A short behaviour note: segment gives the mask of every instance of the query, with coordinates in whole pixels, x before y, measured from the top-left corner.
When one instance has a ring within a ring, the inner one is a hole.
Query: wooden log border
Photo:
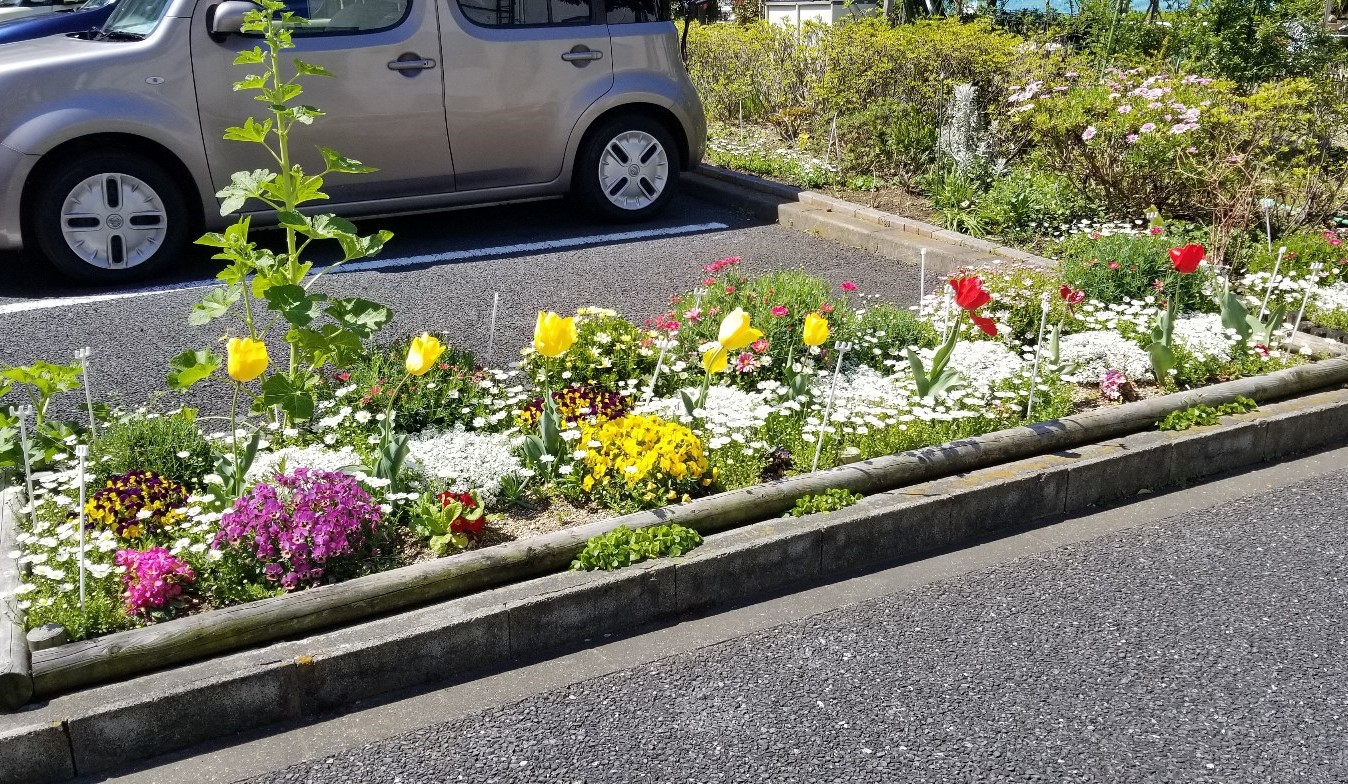
[[[20,599],[15,590],[21,585],[21,568],[16,560],[8,555],[18,549],[17,534],[17,517],[19,509],[16,492],[0,495],[0,710],[13,711],[26,704],[33,695],[34,687],[31,669],[31,658],[26,634],[25,613],[20,607]]]
[[[34,696],[45,697],[92,684],[114,680],[273,641],[296,638],[318,631],[565,569],[589,538],[623,525],[633,528],[675,521],[707,534],[764,520],[785,513],[800,497],[838,487],[867,495],[990,466],[1115,438],[1148,429],[1170,412],[1198,404],[1217,405],[1242,396],[1266,402],[1348,384],[1348,357],[1339,357],[1275,372],[1172,394],[839,467],[728,492],[684,504],[627,515],[321,587],[39,651],[32,655]]]

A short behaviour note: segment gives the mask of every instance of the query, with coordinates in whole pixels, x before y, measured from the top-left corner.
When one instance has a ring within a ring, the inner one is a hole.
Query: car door
[[[442,31],[445,66],[447,123],[459,191],[554,182],[561,174],[569,138],[583,112],[613,87],[613,73],[610,41],[601,0],[442,0],[440,0],[442,7]]]
[[[290,149],[309,173],[323,171],[323,160],[316,148],[321,145],[380,170],[372,174],[329,175],[324,188],[334,202],[349,203],[442,193],[454,190],[454,178],[445,119],[439,30],[435,0],[288,0],[289,7],[312,21],[294,35],[295,47],[282,56],[287,69],[295,57],[328,68],[334,78],[312,76],[299,79],[304,91],[298,102],[314,106],[325,113],[308,126],[295,125]],[[232,65],[237,54],[261,43],[259,36],[231,34],[222,41],[213,40],[208,31],[207,10],[212,4],[204,1],[197,4],[192,37],[192,57],[200,116],[212,180],[217,189],[228,183],[233,172],[264,167],[275,170],[277,164],[256,144],[222,140],[223,131],[252,115],[260,121],[269,116],[253,91],[234,92],[233,83],[261,69]]]

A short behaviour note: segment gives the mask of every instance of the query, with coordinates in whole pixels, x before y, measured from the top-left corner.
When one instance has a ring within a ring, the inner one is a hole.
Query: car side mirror
[[[246,13],[258,10],[258,6],[247,0],[224,0],[212,8],[207,22],[209,32],[214,40],[221,41],[228,35],[241,33]]]

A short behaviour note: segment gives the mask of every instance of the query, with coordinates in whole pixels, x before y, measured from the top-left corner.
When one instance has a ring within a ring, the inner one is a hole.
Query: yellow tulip
[[[422,376],[431,370],[446,348],[437,338],[426,333],[413,339],[409,348],[405,362],[405,366],[408,373],[414,376]]]
[[[705,371],[709,374],[719,373],[727,369],[728,363],[728,356],[729,352],[722,346],[715,346],[703,354],[702,361],[702,365]]]
[[[244,383],[254,380],[268,368],[269,360],[265,343],[249,338],[231,338],[227,344],[227,373],[236,382]]]
[[[750,316],[740,308],[736,308],[724,317],[720,326],[717,342],[728,351],[734,351],[744,348],[763,336],[762,332],[750,326]]]
[[[535,351],[541,355],[550,358],[557,358],[570,349],[577,339],[577,330],[574,317],[562,317],[554,312],[539,312],[535,330],[533,346]]]
[[[819,346],[827,340],[830,334],[829,324],[827,319],[817,313],[810,313],[805,317],[802,335],[803,342],[808,346]]]

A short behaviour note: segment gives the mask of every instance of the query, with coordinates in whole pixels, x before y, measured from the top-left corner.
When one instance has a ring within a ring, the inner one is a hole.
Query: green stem
[[[243,385],[239,382],[235,382],[232,398],[230,422],[231,421],[230,437],[233,466],[233,473],[230,490],[231,495],[237,496],[241,489],[240,465],[237,428],[237,413],[240,390]]]

